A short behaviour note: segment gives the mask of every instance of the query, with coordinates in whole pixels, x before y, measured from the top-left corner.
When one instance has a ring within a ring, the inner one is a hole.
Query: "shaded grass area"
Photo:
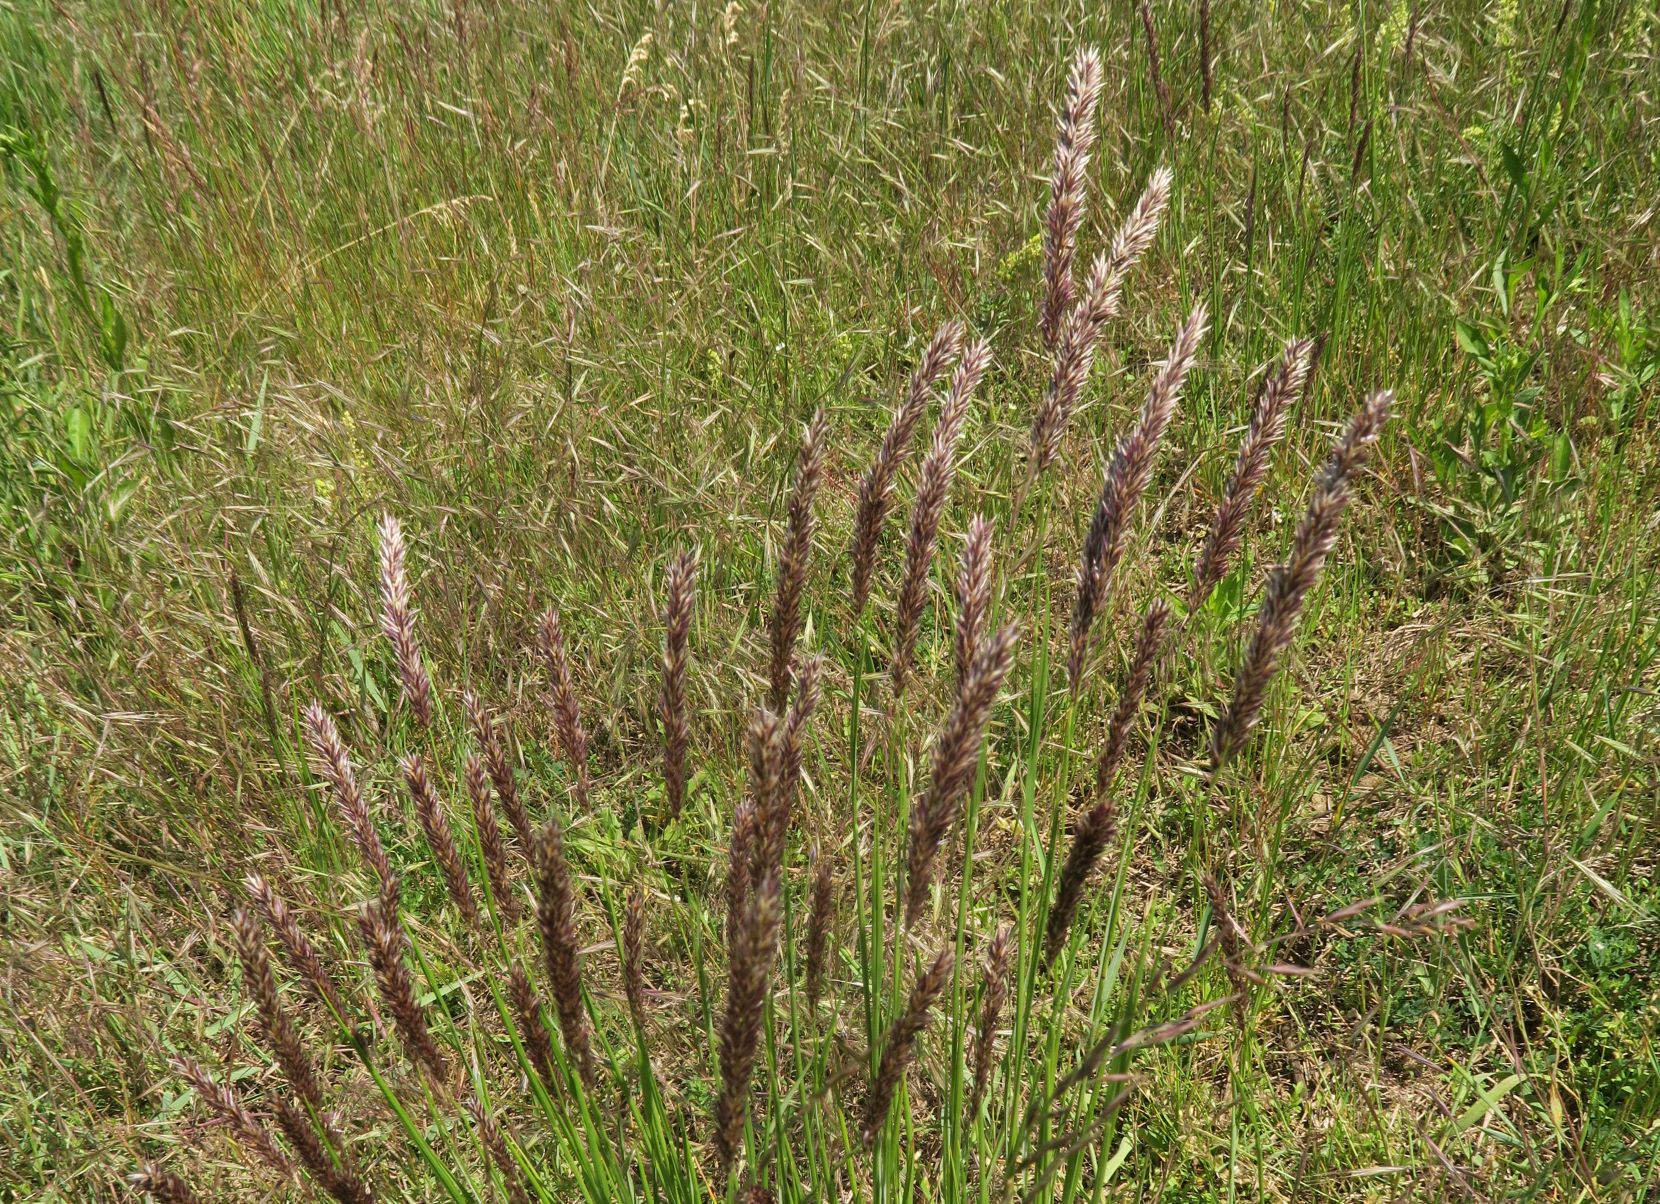
[[[0,9],[0,112],[5,164],[3,563],[3,981],[0,1177],[50,1199],[104,1198],[135,1161],[176,1145],[230,1199],[260,1192],[163,1066],[170,1049],[234,1051],[227,888],[252,866],[335,903],[346,868],[297,738],[299,707],[316,696],[342,716],[386,806],[393,807],[396,670],[374,631],[374,519],[390,509],[417,543],[422,640],[440,683],[474,686],[506,711],[539,791],[562,789],[533,644],[535,614],[557,600],[578,658],[599,806],[572,834],[572,858],[590,884],[632,881],[652,852],[711,894],[743,767],[742,724],[766,670],[761,635],[797,428],[821,404],[833,435],[808,639],[851,657],[839,600],[853,489],[906,373],[938,321],[954,315],[993,340],[997,361],[970,419],[947,531],[1006,506],[1044,374],[1032,337],[1053,105],[1073,46],[1100,45],[1108,70],[1088,229],[1098,242],[1159,162],[1174,168],[1176,196],[1069,435],[1031,582],[1066,582],[1104,461],[1177,321],[1203,299],[1214,322],[1161,466],[1122,597],[1181,580],[1222,483],[1258,370],[1293,333],[1324,340],[1317,372],[1268,485],[1248,558],[1201,614],[1193,653],[1171,666],[1122,861],[1128,908],[1147,933],[1192,935],[1204,903],[1194,854],[1210,803],[1190,778],[1268,568],[1287,544],[1309,470],[1367,387],[1394,386],[1400,404],[1249,765],[1229,780],[1230,808],[1274,817],[1280,897],[1261,901],[1264,921],[1363,896],[1465,898],[1476,925],[1433,950],[1372,944],[1298,950],[1323,976],[1266,1008],[1248,1092],[1231,1090],[1227,1049],[1211,1042],[1157,1053],[1121,1129],[1133,1136],[1107,1193],[1315,1198],[1633,1198],[1656,1174],[1656,557],[1656,12],[1643,3],[1217,8],[1214,103],[1203,106],[1195,12],[1154,4],[1170,121],[1150,80],[1138,11],[799,4],[715,9],[44,5]],[[654,705],[662,565],[683,547],[698,549],[693,816],[655,845],[641,839],[657,799]],[[1019,788],[987,787],[975,883],[992,903],[1021,877]],[[849,769],[828,735],[811,760],[806,808],[833,832]],[[463,964],[435,873],[416,872],[424,943]],[[386,1139],[370,1159],[391,1197],[426,1198],[419,1167]],[[1014,706],[988,765],[1013,780],[1024,735]],[[1126,648],[1113,645],[1099,664],[1098,713]],[[949,662],[949,632],[929,630],[928,665]],[[687,1104],[706,1109],[707,1078],[690,1070]]]

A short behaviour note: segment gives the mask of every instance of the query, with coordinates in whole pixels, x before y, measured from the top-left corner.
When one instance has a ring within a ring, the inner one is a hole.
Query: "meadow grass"
[[[4,442],[0,442],[0,773],[0,1199],[118,1199],[136,1168],[159,1162],[211,1199],[265,1199],[280,1188],[171,1063],[188,1056],[269,1119],[292,1093],[260,1039],[259,977],[238,966],[249,873],[275,883],[351,1001],[397,997],[402,965],[431,1051],[395,1007],[338,1025],[282,978],[352,1163],[381,1199],[485,1199],[521,1174],[542,1199],[711,1198],[762,1184],[783,1198],[1640,1199],[1660,1176],[1657,519],[1659,13],[1640,2],[1061,7],[788,3],[704,7],[155,5],[17,0],[0,7]],[[796,646],[824,658],[777,899],[783,934],[732,1184],[717,1174],[729,842],[750,769],[751,708],[776,693],[777,576],[800,555],[790,506],[801,431],[822,412],[825,443]],[[1077,47],[1099,48],[1101,90],[1076,241],[1079,284],[1161,165],[1173,176],[1168,210],[1104,332],[1048,470],[1033,477],[1029,439],[1052,375],[1042,333],[1057,116]],[[956,437],[919,619],[897,614],[931,407],[876,549],[869,607],[849,607],[859,484],[927,343],[950,320],[992,355]],[[982,513],[994,528],[984,634],[1018,619],[1023,637],[914,923],[895,888],[959,673],[954,583],[964,534]],[[1254,733],[1215,776],[1210,743],[1331,441],[1374,388],[1395,401]],[[1202,303],[1209,319],[1070,689],[1072,581],[1109,467],[1178,328]],[[1051,964],[1042,929],[1149,601],[1178,605],[1112,792],[1111,831]],[[1190,615],[1192,571],[1264,378],[1303,336],[1313,365],[1256,498],[1240,557]],[[492,781],[463,688],[499,723],[535,825],[554,818],[575,911],[538,913],[510,816],[500,893],[465,801]],[[307,744],[307,703],[337,719],[399,883],[394,900],[362,861]],[[694,554],[683,806],[664,790],[661,660],[681,553]],[[433,723],[402,700],[409,661],[381,629],[382,514],[399,519]],[[585,978],[573,1010],[548,995],[546,1055],[525,1040],[507,960],[558,986],[534,932],[573,942]],[[1007,923],[1013,947],[981,1121],[963,1123],[977,1080],[987,942]],[[405,777],[422,756],[479,897],[473,925]],[[542,646],[554,612],[587,745],[584,807]],[[807,997],[813,842],[835,871],[823,1001]],[[934,977],[885,1124],[861,1137],[890,1038]],[[585,1092],[568,1024],[588,1016],[603,1087]],[[1465,925],[1406,940],[1424,902],[1458,900]],[[887,693],[897,628],[914,642],[902,706]],[[1083,1061],[1073,1108],[1042,1107]],[[1372,895],[1387,902],[1326,925],[1319,918]]]

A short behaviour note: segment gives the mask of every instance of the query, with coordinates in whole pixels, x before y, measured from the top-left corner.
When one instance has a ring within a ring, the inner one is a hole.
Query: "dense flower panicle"
[[[885,1122],[898,1087],[913,1058],[917,1039],[928,1023],[933,1006],[949,982],[954,963],[953,952],[948,948],[940,952],[930,967],[918,976],[904,1010],[891,1027],[884,1042],[883,1052],[866,1101],[863,1133],[867,1144],[873,1143]]]
[[[563,833],[556,818],[546,822],[537,839],[538,902],[537,917],[542,939],[548,981],[565,1045],[574,1060],[584,1085],[592,1091],[598,1082],[591,1042],[590,1027],[582,996],[578,938],[576,930],[576,892],[564,855]]]
[[[1071,627],[1068,667],[1069,681],[1074,692],[1080,688],[1087,643],[1093,621],[1110,596],[1113,575],[1127,548],[1130,522],[1151,477],[1155,457],[1177,407],[1186,378],[1207,328],[1207,308],[1200,302],[1181,327],[1164,362],[1156,372],[1136,425],[1120,439],[1104,478],[1102,490],[1083,546]]]
[[[525,855],[529,856],[533,843],[534,831],[530,817],[519,794],[512,766],[500,737],[497,723],[474,692],[466,691],[463,695],[463,702],[469,718],[469,723],[495,791],[498,803],[507,817]]]
[[[985,516],[976,516],[970,524],[964,546],[956,586],[957,615],[954,636],[954,657],[956,682],[959,689],[980,639],[991,596],[991,562],[993,527]]]
[[[944,323],[932,338],[912,376],[905,396],[895,411],[889,427],[860,485],[850,553],[852,568],[852,603],[855,614],[862,614],[867,603],[881,527],[891,505],[893,487],[927,403],[930,391],[960,349],[964,334],[962,323],[952,320]]]
[[[1097,800],[1105,798],[1122,758],[1153,672],[1161,654],[1165,633],[1172,617],[1171,606],[1162,598],[1157,598],[1148,607],[1142,619],[1129,672],[1110,720],[1097,765],[1095,795]]]
[[[196,1092],[198,1096],[226,1121],[240,1142],[259,1156],[262,1161],[285,1178],[292,1178],[295,1173],[294,1164],[278,1145],[270,1131],[248,1110],[234,1087],[216,1082],[204,1067],[193,1059],[181,1056],[172,1059],[172,1067]]]
[[[382,629],[394,651],[405,700],[422,729],[431,727],[433,717],[431,680],[422,662],[415,634],[405,562],[405,545],[400,523],[387,513],[380,521],[380,569],[382,600]]]
[[[300,975],[317,1001],[331,1017],[343,1023],[348,1022],[350,1014],[333,977],[326,968],[319,952],[303,930],[285,902],[260,874],[251,874],[244,881],[251,900],[266,922],[277,935],[294,970]]]
[[[1012,925],[1003,924],[988,944],[984,968],[984,981],[981,1007],[971,1059],[973,1069],[970,1099],[965,1126],[971,1125],[978,1115],[989,1084],[995,1038],[1007,992],[1014,950]]]
[[[956,447],[967,418],[974,391],[992,361],[989,341],[981,340],[965,349],[942,408],[929,453],[922,464],[907,542],[905,570],[896,608],[896,629],[891,669],[892,692],[895,700],[903,693],[913,661],[922,613],[924,609],[931,562],[954,474]]]
[[[466,1097],[465,1104],[489,1158],[506,1185],[510,1204],[531,1204],[531,1196],[525,1185],[522,1169],[515,1159],[500,1125],[492,1113],[474,1093]]]
[[[1044,224],[1043,253],[1044,291],[1038,320],[1043,350],[1052,352],[1058,339],[1063,316],[1074,300],[1073,266],[1077,235],[1084,218],[1088,167],[1095,138],[1096,111],[1102,87],[1102,66],[1098,51],[1093,48],[1080,49],[1069,72],[1067,98],[1059,117],[1055,161],[1051,181],[1051,197]]]
[[[813,507],[823,476],[827,434],[827,417],[820,409],[808,425],[800,449],[789,507],[786,533],[780,555],[777,590],[770,625],[769,706],[776,713],[782,713],[788,702],[792,685],[796,643],[803,625],[802,606],[814,527]]]
[[[761,819],[758,805],[752,797],[741,799],[734,812],[726,885],[727,903],[726,947],[729,951],[735,948],[742,931],[749,904],[754,868],[757,859],[756,848]]]
[[[296,1096],[314,1109],[322,1110],[324,1097],[323,1087],[294,1020],[282,1003],[266,950],[259,922],[247,908],[239,908],[231,919],[243,972],[244,987],[254,1004],[264,1042]]]
[[[515,958],[509,968],[509,985],[511,1000],[519,1028],[520,1038],[535,1070],[547,1087],[551,1088],[555,1082],[553,1075],[554,1058],[551,1034],[544,1021],[540,999],[528,972],[523,964]]]
[[[1189,615],[1205,603],[1226,572],[1243,539],[1244,527],[1256,491],[1266,477],[1274,448],[1284,436],[1289,410],[1303,391],[1312,364],[1313,341],[1299,338],[1287,343],[1279,367],[1263,383],[1231,475],[1196,560],[1187,606]]]
[[[941,841],[952,826],[971,787],[991,708],[1012,663],[1014,647],[1019,637],[1019,624],[1011,623],[982,642],[963,680],[952,709],[934,745],[930,783],[911,810],[905,896],[905,922],[913,926],[920,914],[927,889],[931,885],[935,858]]]
[[[830,932],[835,918],[834,867],[830,857],[815,845],[811,863],[813,876],[807,945],[806,970],[806,987],[810,1009],[816,1009],[821,995],[828,954]]]
[[[671,821],[679,816],[685,804],[687,777],[686,758],[690,735],[686,683],[689,654],[688,644],[693,608],[697,561],[690,553],[682,553],[670,561],[666,573],[665,639],[658,710],[663,733],[664,778],[668,817]]]
[[[408,754],[401,760],[401,768],[428,846],[445,882],[447,890],[471,929],[477,931],[480,926],[480,915],[463,862],[441,802],[427,775],[424,762],[418,754]]]
[[[729,1171],[742,1144],[750,1084],[763,1026],[768,980],[776,954],[782,917],[780,873],[775,868],[756,884],[741,925],[737,941],[730,949],[726,1008],[722,1020],[719,1051],[721,1090],[717,1098],[715,1136],[717,1153],[723,1173]]]
[[[517,921],[521,911],[519,900],[512,888],[506,844],[492,804],[486,768],[478,755],[469,755],[466,762],[464,776],[473,816],[475,829],[493,901],[504,923],[511,924]]]
[[[1108,251],[1094,261],[1083,294],[1067,315],[1054,354],[1050,381],[1035,416],[1031,439],[1029,473],[1034,478],[1049,468],[1058,455],[1064,432],[1093,364],[1096,348],[1105,325],[1119,312],[1125,278],[1152,243],[1169,200],[1172,177],[1167,167],[1154,171],[1139,200],[1119,228]]]
[[[149,1164],[129,1178],[135,1192],[147,1193],[160,1204],[200,1204],[201,1199],[182,1177],[155,1164]]]
[[[447,1075],[447,1062],[432,1037],[405,959],[408,947],[407,939],[396,915],[381,899],[365,904],[358,917],[361,934],[375,977],[380,996],[411,1059],[424,1066],[435,1079],[442,1081]]]
[[[312,1175],[324,1192],[340,1204],[372,1204],[373,1195],[362,1177],[355,1158],[329,1113],[316,1114],[316,1125],[306,1111],[285,1097],[275,1103],[275,1115],[279,1126],[301,1162]],[[321,1138],[318,1132],[319,1124],[324,1132]]]
[[[590,785],[588,767],[588,737],[581,720],[562,623],[558,611],[550,607],[543,615],[540,628],[542,649],[548,668],[556,728],[563,753],[573,777],[576,807],[581,811],[587,808]]]
[[[1057,880],[1056,896],[1049,914],[1046,931],[1045,958],[1052,963],[1063,948],[1087,881],[1115,830],[1115,809],[1109,800],[1101,799],[1086,812],[1076,827],[1068,857]]]
[[[384,890],[391,890],[395,879],[386,853],[357,780],[344,743],[332,717],[317,702],[311,702],[304,710],[304,726],[315,772],[329,783],[339,811],[360,853],[377,875]]]
[[[645,1027],[645,994],[644,979],[646,896],[642,888],[636,887],[629,892],[625,907],[621,945],[625,994],[632,1018],[643,1035]]]
[[[1386,390],[1370,394],[1348,426],[1316,479],[1309,505],[1297,528],[1289,558],[1270,574],[1254,635],[1237,674],[1231,700],[1212,733],[1210,770],[1213,775],[1242,748],[1258,718],[1281,655],[1291,642],[1305,598],[1316,583],[1336,538],[1340,519],[1349,499],[1353,475],[1364,461],[1388,417],[1394,396]]]

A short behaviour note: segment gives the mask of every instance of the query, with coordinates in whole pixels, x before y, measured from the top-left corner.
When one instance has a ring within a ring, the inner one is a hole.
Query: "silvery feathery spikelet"
[[[991,561],[993,526],[984,516],[976,516],[970,524],[964,546],[955,590],[957,613],[954,635],[954,660],[957,686],[960,686],[980,639],[991,596]]]
[[[200,1204],[200,1198],[182,1177],[155,1164],[148,1164],[142,1170],[131,1175],[129,1180],[135,1192],[147,1193],[160,1204]]]
[[[970,1125],[977,1116],[989,1083],[996,1032],[1007,995],[1010,968],[1014,950],[1011,925],[1003,924],[989,943],[986,955],[981,1009],[971,1058],[973,1073],[969,1107],[964,1125]]]
[[[807,951],[806,986],[810,1009],[816,1010],[821,994],[829,946],[829,938],[835,915],[834,868],[831,858],[815,845],[812,856],[813,881],[808,930]]]
[[[474,737],[478,744],[498,801],[507,817],[524,853],[528,858],[533,842],[533,827],[528,813],[519,795],[513,770],[500,736],[498,725],[475,693],[469,690],[463,693],[463,701]]]
[[[972,785],[980,748],[996,697],[1012,662],[1013,650],[1019,636],[1019,624],[1011,623],[982,641],[959,688],[954,705],[934,745],[930,783],[911,810],[905,898],[905,923],[915,924],[933,876],[933,868],[939,845],[954,821]]]
[[[1127,274],[1152,243],[1169,200],[1172,176],[1167,168],[1160,167],[1154,172],[1134,208],[1120,226],[1108,251],[1094,260],[1083,294],[1066,317],[1054,355],[1050,381],[1035,417],[1031,436],[1030,475],[1034,478],[1046,470],[1058,455],[1063,434],[1093,364],[1096,346],[1104,326],[1118,313]]]
[[[1309,505],[1297,528],[1288,560],[1270,573],[1256,629],[1235,680],[1232,698],[1212,733],[1210,770],[1213,775],[1239,751],[1260,715],[1265,696],[1282,654],[1294,637],[1297,621],[1308,592],[1313,588],[1336,539],[1340,519],[1349,499],[1353,475],[1363,462],[1388,417],[1394,396],[1386,390],[1371,394],[1352,419],[1317,478]]]
[[[1088,810],[1076,825],[1068,857],[1057,880],[1056,896],[1049,914],[1046,932],[1045,959],[1052,963],[1063,948],[1088,878],[1113,834],[1115,826],[1115,810],[1109,799],[1101,799]]]
[[[576,807],[586,810],[589,795],[588,750],[588,737],[581,720],[561,619],[557,611],[550,607],[543,615],[540,630],[542,648],[548,667],[556,727],[564,756],[573,775]]]
[[[1066,103],[1060,114],[1050,201],[1044,227],[1043,252],[1044,291],[1038,322],[1044,350],[1052,352],[1059,338],[1063,316],[1074,300],[1073,264],[1077,235],[1084,217],[1088,166],[1095,138],[1096,111],[1102,87],[1102,70],[1099,52],[1086,47],[1077,53],[1069,73]]]
[[[1278,369],[1265,380],[1237,456],[1236,463],[1198,555],[1187,603],[1189,615],[1202,606],[1225,574],[1243,539],[1244,528],[1256,491],[1267,475],[1273,450],[1285,432],[1288,412],[1308,380],[1313,346],[1309,339],[1294,339],[1287,343]]]
[[[641,1034],[645,1032],[644,981],[646,898],[643,889],[636,887],[630,891],[626,902],[621,937],[623,974],[625,994],[631,1015]]]
[[[730,949],[728,991],[721,1032],[719,1053],[721,1088],[716,1104],[715,1135],[717,1153],[723,1174],[729,1171],[742,1144],[751,1077],[762,1030],[768,981],[776,953],[781,922],[781,886],[779,870],[774,869],[756,884],[736,942]]]
[[[894,483],[925,408],[931,387],[942,375],[960,348],[964,333],[961,323],[953,320],[943,324],[928,345],[909,382],[909,386],[860,485],[850,553],[852,565],[852,599],[854,614],[862,614],[867,603],[880,531],[890,507]]]
[[[259,921],[247,908],[238,908],[232,919],[238,953],[243,969],[244,987],[254,1003],[263,1040],[296,1096],[314,1109],[322,1110],[324,1097],[322,1084],[293,1019],[282,1003],[266,950]]]
[[[893,698],[902,695],[914,657],[919,626],[925,603],[930,564],[955,471],[955,453],[974,391],[991,361],[990,343],[983,339],[966,348],[942,408],[929,453],[921,466],[907,543],[905,569],[896,609],[896,630],[891,669]]]
[[[1130,520],[1151,478],[1154,459],[1177,406],[1189,370],[1206,330],[1207,312],[1203,303],[1196,306],[1178,333],[1168,355],[1155,374],[1137,424],[1120,439],[1104,478],[1102,490],[1084,543],[1070,634],[1069,681],[1074,692],[1079,688],[1089,633],[1095,617],[1110,596],[1111,578],[1127,546]]]
[[[688,642],[694,600],[696,561],[690,553],[682,553],[670,561],[666,573],[666,595],[665,634],[659,712],[663,733],[664,779],[668,814],[670,821],[678,817],[685,803],[687,778],[686,756],[690,735],[690,725],[687,709],[686,679],[689,659]]]
[[[448,1064],[431,1035],[406,962],[407,940],[396,914],[382,899],[366,903],[358,914],[360,930],[383,1004],[392,1016],[394,1024],[410,1058],[425,1068],[435,1079],[444,1080]]]
[[[515,959],[510,966],[509,979],[511,999],[519,1028],[521,1040],[534,1068],[548,1087],[554,1084],[552,1038],[543,1019],[540,1001],[528,972],[522,963]]]
[[[503,921],[508,924],[516,923],[521,911],[518,898],[512,889],[506,845],[491,800],[487,771],[481,759],[475,755],[469,755],[465,764],[464,778],[472,810],[475,830],[484,862],[492,899]]]
[[[803,625],[802,605],[814,526],[813,506],[823,473],[828,420],[821,409],[809,423],[801,444],[789,506],[786,532],[780,554],[777,589],[770,624],[769,708],[781,714],[789,700],[796,643]]]
[[[319,952],[304,932],[284,901],[261,875],[251,874],[245,880],[245,886],[253,903],[277,936],[293,968],[301,977],[317,1000],[332,1017],[348,1024],[350,1015],[333,977],[325,967]]]
[[[593,1091],[597,1082],[595,1061],[591,1046],[590,1027],[583,1001],[575,917],[576,893],[564,855],[563,833],[556,818],[545,824],[537,839],[538,915],[549,985],[566,1048],[576,1063],[584,1086]]]
[[[384,892],[395,889],[395,880],[385,851],[354,773],[346,748],[332,717],[315,701],[305,707],[304,725],[314,770],[329,783],[338,808],[360,853],[376,873]]]
[[[1162,597],[1149,604],[1141,622],[1129,673],[1109,723],[1097,767],[1095,794],[1097,801],[1105,797],[1122,757],[1154,668],[1158,661],[1165,633],[1172,615],[1171,607]]]
[[[448,892],[470,927],[476,931],[480,925],[480,915],[463,862],[441,802],[426,772],[425,765],[420,755],[411,753],[402,758],[401,768],[421,826],[429,847],[444,879]]]
[[[272,1134],[247,1108],[232,1086],[217,1083],[200,1063],[185,1057],[175,1057],[172,1062],[174,1069],[195,1091],[202,1100],[226,1121],[240,1142],[258,1155],[260,1159],[285,1178],[292,1178],[295,1173],[294,1163],[277,1144]]]
[[[950,948],[940,952],[930,967],[917,977],[905,1009],[895,1021],[885,1038],[882,1056],[866,1100],[864,1123],[864,1136],[867,1144],[872,1144],[882,1129],[898,1086],[913,1058],[916,1040],[926,1026],[933,1006],[949,981],[954,962]]]
[[[420,726],[429,729],[433,720],[431,680],[422,662],[415,635],[405,561],[405,546],[400,524],[392,515],[386,513],[380,521],[380,570],[382,601],[382,628],[395,654],[405,699]]]
[[[510,1204],[531,1204],[531,1197],[525,1185],[523,1171],[513,1155],[500,1125],[476,1094],[468,1093],[465,1104],[487,1154],[506,1185]]]

